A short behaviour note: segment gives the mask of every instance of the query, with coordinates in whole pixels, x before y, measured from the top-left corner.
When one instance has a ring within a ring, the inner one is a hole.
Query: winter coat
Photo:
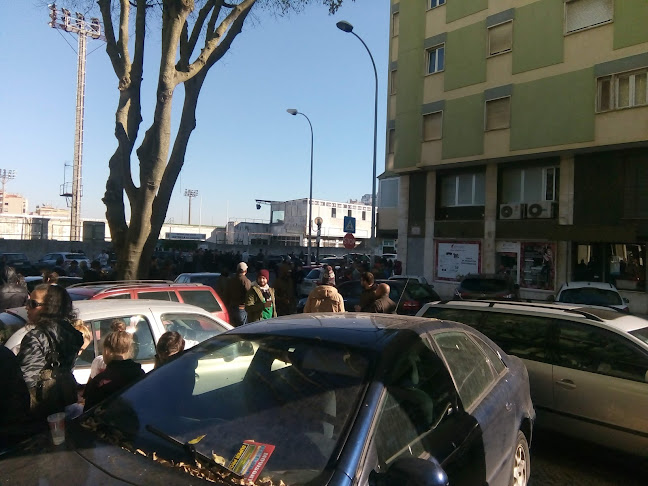
[[[28,298],[28,293],[27,289],[17,284],[5,284],[0,287],[0,312],[4,312],[6,309],[24,306]]]
[[[395,314],[397,306],[395,302],[391,299],[390,299],[388,293],[374,300],[368,307],[366,312],[378,313]]]
[[[105,370],[98,374],[93,378],[89,380],[84,392],[85,403],[84,410],[87,410],[110,396],[119,392],[123,389],[142,378],[145,374],[140,364],[130,359],[124,360],[113,360],[108,363]]]
[[[26,420],[30,405],[30,396],[23,379],[22,373],[16,356],[7,348],[0,344],[0,368],[2,371],[0,374],[0,390],[2,390],[2,398],[0,398],[0,449],[10,444],[15,438],[20,436],[21,427],[21,423]]]
[[[304,308],[304,313],[315,312],[345,312],[344,302],[343,298],[339,293],[335,287],[328,285],[320,285],[311,290]]]
[[[374,284],[369,288],[364,290],[364,287],[359,299],[360,312],[373,312],[373,304],[376,299],[375,291],[377,286]]]
[[[248,322],[253,322],[261,320],[266,300],[263,296],[262,291],[259,286],[255,283],[247,292],[245,303],[245,309],[248,315]],[[269,288],[270,294],[270,299],[273,303],[272,310],[272,317],[277,317],[275,293],[273,288]]]
[[[62,320],[58,322],[51,321],[44,325],[39,324],[33,329],[27,332],[21,342],[18,358],[25,382],[29,389],[37,385],[40,371],[49,367],[50,363],[47,362],[47,357],[51,350],[50,345],[50,339],[58,353],[59,369],[71,372],[83,341],[83,335],[78,331],[67,321]]]
[[[245,305],[247,292],[251,289],[252,284],[245,274],[237,273],[228,278],[225,295],[226,306],[238,308],[240,306]]]

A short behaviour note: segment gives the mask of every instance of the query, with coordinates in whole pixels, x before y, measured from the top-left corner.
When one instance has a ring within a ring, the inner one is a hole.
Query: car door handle
[[[566,389],[570,389],[571,390],[576,388],[576,387],[575,383],[571,380],[567,379],[563,379],[555,382],[557,385],[562,387]]]
[[[513,408],[513,403],[511,402],[507,402],[505,405],[506,411],[510,412]]]

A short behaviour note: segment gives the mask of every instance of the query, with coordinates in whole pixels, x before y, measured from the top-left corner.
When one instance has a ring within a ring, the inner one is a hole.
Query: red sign
[[[343,244],[345,249],[351,249],[355,248],[355,238],[353,234],[352,233],[348,233],[344,236],[343,240]]]

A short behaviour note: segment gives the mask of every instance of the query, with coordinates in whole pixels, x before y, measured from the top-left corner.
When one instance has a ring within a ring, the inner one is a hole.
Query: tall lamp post
[[[308,246],[307,265],[311,265],[312,236],[312,200],[313,178],[313,130],[311,122],[307,115],[304,114],[295,109],[287,109],[286,111],[290,114],[294,116],[298,114],[304,116],[308,122],[310,127],[311,135],[311,142],[310,165],[310,187],[309,198],[308,231]]]
[[[372,205],[371,226],[370,249],[370,253],[373,261],[375,257],[376,216],[376,177],[377,161],[376,157],[377,145],[377,122],[378,100],[378,79],[376,67],[372,54],[368,47],[361,37],[354,32],[352,24],[346,21],[340,21],[335,24],[339,29],[346,33],[350,33],[360,40],[370,56],[374,72],[375,78],[374,115],[374,129],[373,152],[373,166],[372,189]]]
[[[191,199],[198,196],[198,190],[189,189],[185,189],[184,195],[189,198],[188,220],[188,224],[191,225]]]

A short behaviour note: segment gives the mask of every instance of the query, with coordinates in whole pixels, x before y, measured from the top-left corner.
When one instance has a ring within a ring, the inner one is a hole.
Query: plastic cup
[[[48,416],[47,419],[52,437],[53,445],[59,445],[65,442],[65,418],[66,416],[64,412],[60,412]]]

